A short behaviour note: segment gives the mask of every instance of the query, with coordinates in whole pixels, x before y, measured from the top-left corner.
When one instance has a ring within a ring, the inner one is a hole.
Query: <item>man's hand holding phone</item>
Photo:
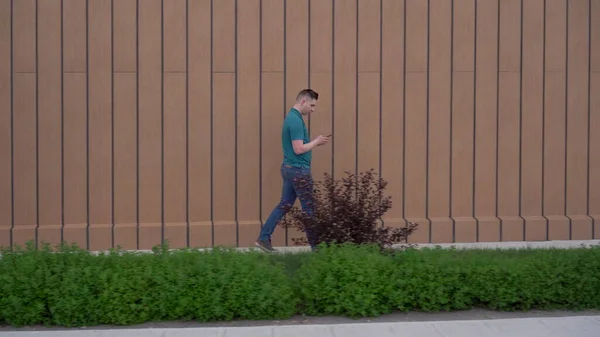
[[[317,136],[316,141],[317,139],[317,145],[320,146],[326,144],[329,140],[331,136],[331,134],[327,136],[325,136],[321,135]]]

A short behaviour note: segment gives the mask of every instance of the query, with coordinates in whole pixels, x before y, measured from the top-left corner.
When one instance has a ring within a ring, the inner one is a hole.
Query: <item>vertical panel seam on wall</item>
[[[139,13],[140,9],[139,2],[141,0],[136,0],[136,249],[139,249],[140,245],[140,138],[139,127],[140,123],[139,116]]]
[[[356,21],[355,34],[356,34],[355,39],[355,172],[358,179],[359,168],[358,164],[359,158],[359,0],[355,0],[356,4],[355,23]],[[356,192],[358,193],[358,189]]]
[[[430,20],[431,16],[431,9],[430,0],[427,0],[427,53],[426,60],[427,64],[426,79],[426,154],[425,158],[426,162],[425,173],[426,174],[425,181],[425,216],[428,221],[428,243],[432,243],[432,224],[429,218],[429,169],[430,143],[429,139],[430,131],[430,76],[430,36],[431,24]]]
[[[405,2],[409,0],[403,0],[403,5],[404,8],[403,13],[403,71],[402,114],[403,114],[402,119],[403,120],[402,125],[403,130],[402,135],[402,178],[402,214],[403,218],[408,226],[405,213],[406,205],[406,186],[405,188],[406,176],[405,172],[406,170],[405,156],[406,150],[406,139],[405,135],[406,133],[406,34],[406,21],[407,17],[406,10],[407,7]]]
[[[501,42],[500,44],[501,36],[501,7],[500,0],[497,0],[497,49],[496,62],[497,60],[496,69],[496,145],[495,176],[495,215],[499,222],[499,241],[503,242],[503,220],[499,216],[499,150],[500,112],[500,52]]]
[[[307,0],[308,11],[307,16],[307,23],[308,21],[307,28],[308,32],[307,33],[308,37],[307,48],[307,70],[308,68],[307,75],[307,87],[311,89],[311,0]],[[311,131],[311,122],[312,118],[308,117],[308,125],[309,135]]]
[[[565,62],[565,103],[564,107],[565,111],[565,125],[564,132],[565,138],[564,173],[564,213],[565,217],[569,220],[569,240],[573,239],[572,238],[572,221],[568,213],[568,148],[569,144],[568,139],[568,117],[569,113],[568,104],[569,100],[568,95],[569,63],[568,65],[569,59],[569,1],[567,0],[565,3],[566,23],[565,27],[566,31],[565,38],[566,38],[565,45],[565,55],[566,53]]]
[[[111,223],[111,247],[115,249],[115,145],[114,147],[115,139],[115,134],[114,130],[115,124],[114,120],[115,118],[114,109],[115,105],[114,74],[115,71],[114,62],[114,0],[111,0],[111,184],[112,186],[111,191],[112,195],[111,200]]]
[[[185,80],[186,84],[185,97],[186,125],[186,142],[185,146],[186,150],[185,161],[185,178],[186,184],[185,188],[186,198],[185,196],[186,204],[186,247],[190,248],[190,222],[189,209],[190,211],[189,202],[189,0],[185,0],[186,13],[185,17]]]
[[[587,103],[588,107],[587,136],[587,181],[586,188],[587,186],[586,197],[586,213],[588,217],[592,219],[591,228],[591,239],[595,238],[595,218],[590,216],[590,176],[591,162],[590,158],[591,154],[590,144],[591,132],[591,72],[591,46],[592,42],[591,33],[592,17],[591,12],[592,8],[591,4],[591,0],[588,0],[588,84],[588,99]]]
[[[60,242],[63,243],[64,239],[65,213],[65,209],[64,202],[65,198],[64,187],[65,186],[64,181],[64,113],[64,22],[63,12],[64,10],[64,1],[62,0],[60,2],[60,48],[61,61],[60,59],[61,69],[60,68],[61,85],[61,118],[60,122],[61,126],[61,160],[60,164],[61,168],[61,219]]]
[[[236,228],[236,246],[239,246],[239,230],[238,207],[238,0],[234,0],[234,78],[234,149],[234,196],[234,213]]]
[[[450,163],[449,164],[449,216],[452,222],[452,242],[456,242],[456,222],[453,215],[453,199],[452,195],[453,183],[453,140],[454,132],[453,128],[454,106],[453,108],[454,100],[453,94],[454,66],[454,0],[451,0],[451,9],[450,40],[451,38],[450,47],[450,111],[449,150],[450,155],[449,156]]]
[[[13,18],[14,8],[14,0],[10,0],[10,5],[10,124],[11,154],[11,227],[9,237],[9,243],[12,250],[13,245],[15,220],[14,221],[15,213],[14,182],[14,34],[13,30],[14,22]]]
[[[165,103],[164,92],[165,94],[164,67],[164,60],[165,56],[164,45],[164,0],[161,0],[161,96],[161,165],[161,245],[165,243],[165,177],[164,144],[165,140],[164,123],[165,119],[164,117]]]
[[[86,12],[86,186],[87,202],[86,208],[87,212],[86,217],[87,217],[86,232],[86,241],[87,249],[90,249],[90,150],[90,138],[89,134],[90,130],[90,114],[89,110],[90,104],[89,105],[90,89],[89,58],[89,0],[86,0],[86,4],[85,8]]]
[[[331,37],[331,97],[331,127],[332,125],[331,133],[334,134],[335,132],[335,68],[335,1],[337,0],[332,0],[332,21],[331,26],[332,30]],[[332,153],[331,158],[331,177],[334,178],[335,176],[335,136],[332,139],[331,149]]]
[[[35,244],[37,249],[39,242],[39,230],[40,218],[39,195],[39,125],[39,43],[38,20],[38,13],[39,1],[36,0],[35,9],[35,69],[36,71],[35,75],[36,79],[35,90],[35,127],[36,157],[36,216],[35,239]]]
[[[287,76],[287,19],[287,0],[283,0],[283,105],[282,118],[285,119],[286,114],[286,110]],[[287,244],[287,226],[285,231],[286,235],[286,246]]]
[[[14,86],[14,79],[15,75],[14,64],[14,34],[13,30],[14,22],[13,18],[14,6],[14,0],[10,0],[10,196],[11,200],[10,205],[11,205],[10,214],[11,212],[10,221],[10,234],[9,243],[12,250],[13,245],[15,225],[15,142],[14,117],[15,119],[14,98],[15,93]]]
[[[549,238],[549,220],[545,214],[545,166],[546,136],[546,20],[547,10],[546,5],[547,1],[545,0],[543,2],[543,49],[542,72],[542,144],[542,152],[541,154],[542,158],[541,177],[542,182],[541,201],[541,212],[542,216],[545,220],[546,224],[546,235],[545,237],[548,242]]]
[[[523,31],[524,23],[523,25],[524,15],[524,0],[520,0],[520,42],[519,59],[520,57],[519,66],[519,163],[518,165],[519,169],[518,180],[519,185],[518,208],[518,215],[521,219],[522,227],[522,241],[526,241],[526,222],[522,215],[522,189],[523,191],[522,176],[523,167],[522,160],[523,156],[522,151],[523,142],[522,141],[523,108],[523,35],[524,35]]]
[[[283,63],[284,61],[283,68],[283,110],[282,108],[283,119],[285,119],[286,113],[286,107],[287,101],[286,103],[287,89],[287,0],[284,0],[283,3]],[[285,246],[288,246],[289,232],[289,228],[286,226],[284,231],[285,235]]]
[[[383,130],[382,132],[383,126],[382,120],[383,118],[383,105],[382,101],[383,97],[382,91],[383,87],[383,25],[383,0],[380,0],[379,9],[379,142],[378,146],[379,150],[378,162],[379,170],[379,177],[382,178],[383,176],[382,171],[383,169],[382,162]],[[385,221],[381,215],[379,219],[381,222],[382,227],[385,226]],[[381,197],[379,200],[379,205],[381,205]]]
[[[258,92],[259,104],[259,170],[258,174],[259,184],[259,221],[262,229],[263,222],[262,201],[263,197],[262,160],[262,149],[263,143],[262,138],[263,134],[262,121],[262,110],[263,102],[262,93],[263,71],[263,62],[262,58],[263,50],[263,39],[262,18],[263,4],[262,0],[259,0],[259,88]]]
[[[475,213],[476,205],[476,171],[477,173],[476,157],[477,119],[477,29],[478,22],[477,18],[478,14],[477,5],[477,0],[473,0],[474,6],[474,36],[473,43],[474,47],[473,54],[474,59],[473,72],[473,139],[472,150],[473,152],[472,165],[472,217],[474,218],[476,226],[475,230],[476,232],[476,242],[479,242],[479,237],[480,227],[479,220]]]
[[[211,135],[210,154],[210,165],[211,167],[210,174],[211,204],[210,202],[211,224],[211,246],[214,246],[215,241],[214,210],[214,131],[213,133],[214,127],[214,0],[210,0],[210,89],[210,131]]]

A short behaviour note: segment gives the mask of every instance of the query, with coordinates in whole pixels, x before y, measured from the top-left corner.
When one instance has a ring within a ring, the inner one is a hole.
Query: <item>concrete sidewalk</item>
[[[432,337],[460,337],[464,336],[501,337],[600,337],[600,315],[596,316],[587,316],[531,318],[476,320],[421,322],[369,323],[318,325],[295,325],[279,326],[200,328],[144,329],[67,330],[59,331],[22,331],[0,332],[0,337],[132,337],[136,336],[157,337],[296,337],[356,337],[360,336],[377,337],[411,337],[415,336]]]

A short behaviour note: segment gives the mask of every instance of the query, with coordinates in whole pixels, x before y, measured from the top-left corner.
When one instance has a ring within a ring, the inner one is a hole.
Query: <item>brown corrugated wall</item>
[[[385,225],[402,226],[407,219],[421,223],[411,241],[421,243],[579,239],[600,239],[600,0],[112,0],[0,0],[0,245],[22,244],[29,240],[55,244],[65,240],[95,251],[119,245],[128,249],[147,249],[167,238],[172,246],[251,245],[264,221],[280,198],[281,122],[299,90],[309,86],[321,94],[317,110],[309,122],[312,135],[333,133],[332,143],[314,151],[313,175],[319,180],[323,173],[376,169],[388,182],[394,205],[385,218]],[[278,228],[273,244],[287,245],[297,233]]]

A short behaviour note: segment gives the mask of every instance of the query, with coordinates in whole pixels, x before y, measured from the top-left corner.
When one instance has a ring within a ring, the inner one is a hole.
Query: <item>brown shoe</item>
[[[255,245],[262,250],[268,253],[273,252],[276,250],[274,249],[269,241],[257,240],[256,242],[255,240]]]

